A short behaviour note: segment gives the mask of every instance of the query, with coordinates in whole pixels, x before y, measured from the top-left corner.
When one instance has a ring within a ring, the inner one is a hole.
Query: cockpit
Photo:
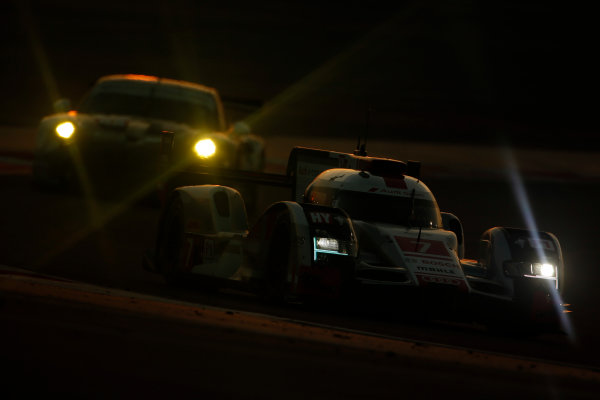
[[[408,197],[394,195],[347,190],[317,185],[308,187],[305,197],[305,202],[340,208],[347,212],[352,219],[361,220],[366,222],[383,223],[409,227],[430,228],[440,228],[442,224],[441,215],[437,204],[433,199],[415,198],[414,194]]]

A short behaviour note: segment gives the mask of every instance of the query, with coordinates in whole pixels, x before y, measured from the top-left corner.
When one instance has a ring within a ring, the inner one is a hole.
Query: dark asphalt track
[[[595,398],[600,382],[600,373],[591,369],[436,345],[411,339],[405,340],[278,319],[272,317],[173,301],[63,281],[47,281],[3,269],[0,279],[3,329],[0,338],[5,345],[3,352],[3,394],[11,398],[52,395],[64,398],[128,398],[132,396],[150,398],[199,396],[213,398],[394,398],[407,395],[426,398],[442,395],[475,398]]]

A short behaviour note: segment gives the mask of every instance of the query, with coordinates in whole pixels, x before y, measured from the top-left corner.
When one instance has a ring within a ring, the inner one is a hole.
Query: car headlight
[[[532,266],[532,270],[533,274],[537,276],[548,277],[555,277],[556,275],[556,269],[553,264],[545,263],[533,263]]]
[[[507,276],[514,277],[521,277],[525,276],[529,277],[554,278],[557,276],[556,270],[556,266],[550,263],[528,262],[507,262],[504,266],[504,271]]]
[[[314,260],[317,260],[319,254],[349,255],[349,246],[345,242],[337,240],[338,239],[327,237],[313,237]]]
[[[61,138],[66,139],[67,139],[71,138],[75,131],[75,127],[73,123],[69,121],[65,121],[57,125],[55,129],[56,134]]]
[[[319,238],[315,238],[315,242],[317,250],[324,250],[338,252],[339,250],[339,243],[337,239],[322,237],[317,237]]]
[[[209,158],[213,156],[216,152],[216,146],[213,140],[207,138],[200,140],[195,144],[194,149],[199,158]]]

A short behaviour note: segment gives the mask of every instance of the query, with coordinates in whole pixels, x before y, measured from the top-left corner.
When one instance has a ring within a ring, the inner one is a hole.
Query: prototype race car
[[[451,305],[470,317],[487,316],[497,320],[503,313],[511,324],[522,323],[554,329],[559,326],[564,307],[560,298],[564,268],[560,244],[554,234],[507,227],[493,227],[482,234],[479,260],[464,259],[463,227],[456,215],[441,212],[432,193],[420,179],[420,163],[401,161],[306,148],[294,148],[290,155],[286,178],[291,188],[291,200],[273,203],[249,229],[243,198],[236,190],[226,186],[210,185],[180,187],[173,192],[161,218],[156,247],[146,268],[162,273],[170,282],[194,276],[237,284],[274,298],[295,301],[310,299],[355,299],[383,295],[400,311],[426,303],[438,309]]]
[[[33,180],[39,185],[48,186],[88,180],[145,184],[153,185],[160,175],[177,170],[187,170],[202,166],[209,166],[259,172],[264,168],[265,153],[262,139],[250,133],[249,128],[240,122],[227,129],[223,107],[219,94],[215,89],[194,83],[141,75],[111,75],[100,78],[84,98],[77,109],[71,110],[69,100],[58,101],[58,107],[64,111],[43,118],[39,126],[33,166]],[[163,155],[168,153],[169,161],[165,161]]]

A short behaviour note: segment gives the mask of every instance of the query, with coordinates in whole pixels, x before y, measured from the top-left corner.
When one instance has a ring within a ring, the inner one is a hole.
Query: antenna
[[[365,130],[364,143],[361,144],[361,136],[359,133],[358,138],[357,147],[355,151],[354,152],[355,155],[363,156],[367,156],[366,145],[370,127],[370,117],[372,109],[370,104],[368,104],[366,112]]]

